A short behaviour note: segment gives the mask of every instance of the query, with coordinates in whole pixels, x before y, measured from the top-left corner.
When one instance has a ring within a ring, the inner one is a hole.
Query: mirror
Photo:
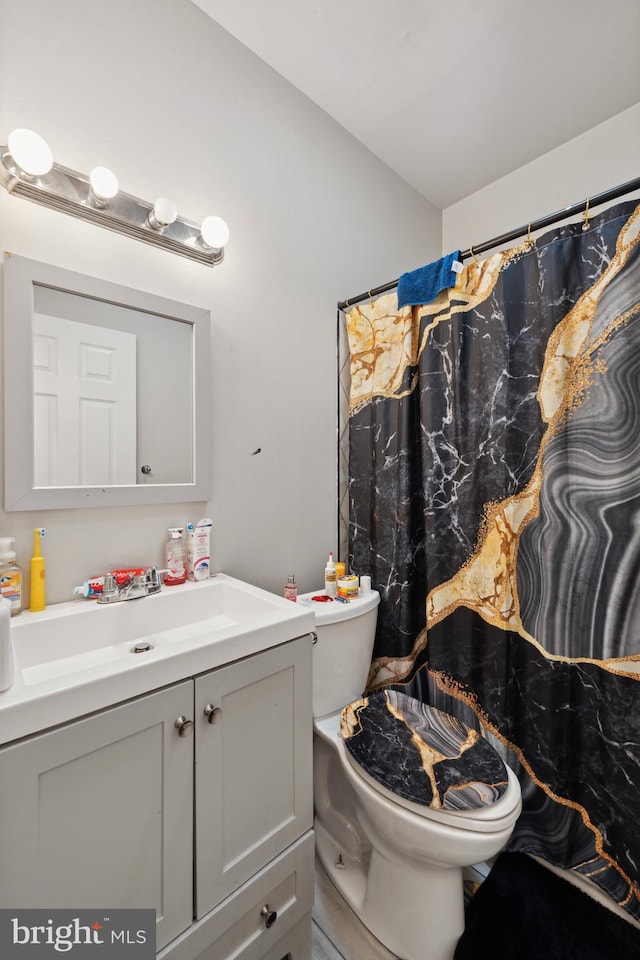
[[[210,311],[6,253],[4,261],[5,480],[5,507],[6,511],[208,500],[210,493]]]

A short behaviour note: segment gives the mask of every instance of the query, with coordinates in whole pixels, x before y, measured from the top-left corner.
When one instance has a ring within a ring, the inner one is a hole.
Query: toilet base
[[[357,860],[339,847],[318,820],[314,823],[317,857],[339,893],[370,932],[389,950],[402,960],[452,960],[457,942],[464,928],[463,870],[458,867],[443,867],[422,862],[414,868],[410,863],[386,856],[379,850],[372,850],[367,859]],[[406,923],[397,923],[402,917]]]

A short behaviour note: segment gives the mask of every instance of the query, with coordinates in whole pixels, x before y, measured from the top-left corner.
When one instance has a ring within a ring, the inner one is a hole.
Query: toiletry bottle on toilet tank
[[[335,597],[337,590],[337,580],[335,562],[331,551],[325,568],[325,592],[328,596]]]
[[[168,528],[169,538],[166,545],[166,565],[167,569],[164,578],[164,584],[168,586],[182,584],[186,582],[187,577],[186,554],[186,545],[183,538],[183,528]]]

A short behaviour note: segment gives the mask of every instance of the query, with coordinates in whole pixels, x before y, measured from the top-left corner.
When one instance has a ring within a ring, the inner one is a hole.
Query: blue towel
[[[460,260],[460,251],[455,251],[441,259],[418,269],[401,275],[398,282],[398,309],[408,305],[420,305],[432,302],[441,290],[455,286],[456,278],[456,273],[453,268],[453,263]]]

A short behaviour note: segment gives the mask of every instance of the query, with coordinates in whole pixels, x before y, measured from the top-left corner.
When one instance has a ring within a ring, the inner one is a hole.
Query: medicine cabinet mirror
[[[210,311],[39,262],[4,253],[5,509],[9,511],[166,503],[209,500],[211,463],[210,358]]]

